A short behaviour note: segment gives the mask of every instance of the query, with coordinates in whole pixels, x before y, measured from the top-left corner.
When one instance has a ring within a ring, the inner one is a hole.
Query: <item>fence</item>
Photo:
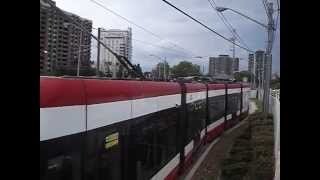
[[[275,89],[277,90],[271,90],[271,95],[276,98],[280,100],[280,89]]]
[[[280,180],[280,98],[279,96],[281,95],[276,95],[274,96],[270,96],[270,105],[271,113],[273,114],[274,126],[274,134],[275,142],[274,146],[275,164],[275,180]]]
[[[269,97],[269,114],[270,112],[273,116],[274,124],[274,148],[275,168],[275,175],[274,180],[280,180],[280,89],[278,90],[271,90],[271,94]],[[263,99],[263,89],[259,89],[256,91],[258,99],[262,101]]]

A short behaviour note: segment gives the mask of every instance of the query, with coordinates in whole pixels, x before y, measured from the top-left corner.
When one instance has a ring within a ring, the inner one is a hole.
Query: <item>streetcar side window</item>
[[[240,109],[240,94],[232,94],[228,95],[228,108],[227,113],[234,113],[238,110]]]
[[[140,180],[149,179],[166,164],[174,157],[177,152],[177,137],[176,132],[178,117],[178,113],[174,110],[167,110],[157,113],[154,117],[146,119],[138,124],[132,129],[131,138],[132,138],[131,143],[133,143],[130,148],[131,148],[133,167],[131,168],[136,169],[135,175],[137,177],[135,178]]]
[[[209,100],[209,124],[210,124],[216,121],[222,117],[224,116],[225,110],[225,97],[224,95],[222,96],[211,97]]]
[[[187,105],[188,107],[188,116],[187,135],[187,142],[191,141],[193,138],[199,136],[200,138],[200,134],[201,130],[205,127],[205,117],[206,119],[205,112],[206,109],[205,104],[205,100],[201,100],[189,104]]]

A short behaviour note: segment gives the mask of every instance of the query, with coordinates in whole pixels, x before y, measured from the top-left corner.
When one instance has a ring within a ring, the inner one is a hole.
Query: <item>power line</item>
[[[231,33],[232,35],[237,37],[239,41],[238,41],[239,43],[244,45],[246,48],[250,49],[242,39],[238,33],[236,32],[231,24],[224,15],[223,13],[219,12],[215,9],[217,6],[217,5],[214,0],[211,1],[214,3],[214,7],[210,0],[207,1],[209,2],[211,6],[220,18],[222,21],[226,26]]]
[[[161,37],[154,33],[141,26],[126,18],[122,16],[114,11],[110,9],[98,2],[94,0],[89,0],[92,2],[101,7],[107,11],[108,11],[117,16],[121,18],[131,24],[132,24],[145,31],[160,39],[162,39]]]
[[[269,15],[267,8],[267,4],[266,1],[268,0],[262,0],[262,2],[264,6],[264,8],[268,18],[270,18]]]
[[[172,52],[176,52],[174,53],[180,56],[180,57],[189,58],[188,56],[179,55],[182,53],[185,53],[176,49],[171,48],[162,46],[149,42],[133,38],[130,38],[133,40],[142,44],[144,44],[160,48],[172,51]],[[92,27],[94,29],[98,29],[93,27]]]
[[[211,6],[217,14],[218,16],[222,21],[233,36],[234,36],[233,28],[229,29],[231,28],[229,27],[221,16],[221,14],[217,11],[216,11],[214,6],[213,5],[210,0],[206,0],[210,3]],[[212,1],[215,5],[216,6],[215,2],[213,1]]]
[[[94,3],[102,8],[107,11],[110,12],[115,15],[119,17],[129,23],[139,28],[155,37],[161,40],[165,40],[164,41],[166,40],[164,39],[160,36],[149,30],[143,27],[128,19],[112,10],[108,8],[102,4],[94,0],[89,0],[93,3]],[[184,50],[189,53],[193,54],[192,52],[168,40],[169,43]]]
[[[229,42],[247,51],[252,52],[253,52],[253,51],[240,45],[239,45],[236,43],[225,37],[209,27],[204,24],[198,20],[194,18],[178,8],[172,4],[165,0],[161,0],[166,3],[172,7],[185,15],[194,21],[198,23],[207,29],[224,39]]]
[[[151,45],[152,46],[161,48],[176,52],[177,53],[181,53],[177,50],[169,48],[154,44],[150,42],[148,42],[137,39],[132,38],[132,40],[139,42],[143,44]],[[186,57],[188,56],[183,56],[179,55],[182,57]]]

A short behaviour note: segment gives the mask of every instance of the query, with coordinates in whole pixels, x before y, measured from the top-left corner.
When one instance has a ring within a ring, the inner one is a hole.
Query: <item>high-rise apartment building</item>
[[[233,78],[234,67],[233,62],[233,58],[232,58],[228,55],[219,55],[219,57],[210,57],[209,60],[209,75],[215,78],[224,79],[229,79]]]
[[[89,34],[82,31],[65,17],[58,12],[47,3],[45,2],[49,1],[54,2],[50,0],[40,0],[40,73],[45,73],[63,69],[64,70],[75,70],[77,67],[78,58],[80,53],[80,64],[81,69],[84,68],[90,67],[91,38]],[[74,14],[64,11],[64,14],[70,17],[85,28],[90,32],[92,31],[92,21],[80,17]],[[81,52],[78,51],[81,46]]]
[[[239,58],[234,58],[233,65],[234,69],[232,70],[235,72],[239,72]]]
[[[259,50],[255,52],[255,73],[257,80],[261,81],[263,78],[264,69],[265,57],[265,51],[261,50]]]
[[[100,40],[113,51],[117,54],[125,57],[130,61],[131,61],[132,55],[132,32],[131,28],[128,28],[128,30],[120,30],[116,29],[106,30],[102,29],[101,32],[100,36]],[[123,67],[121,70],[121,65],[117,58],[106,49],[104,48],[100,48],[100,67],[99,69],[106,74],[114,78],[120,76],[119,73],[122,75],[125,70]]]
[[[254,54],[249,54],[248,61],[248,71],[253,74],[254,72]]]

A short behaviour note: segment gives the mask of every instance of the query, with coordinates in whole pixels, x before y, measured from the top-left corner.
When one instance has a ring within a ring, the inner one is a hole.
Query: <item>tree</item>
[[[171,70],[173,76],[176,77],[182,77],[193,76],[197,76],[201,75],[200,68],[200,66],[187,61],[182,61],[177,65],[173,66]]]
[[[136,73],[132,73],[132,77],[136,77],[134,78],[139,77],[141,76],[137,75],[139,74],[143,74],[142,71],[140,64],[136,64],[136,66],[134,63],[133,65],[135,69],[137,74],[134,74]]]
[[[234,77],[236,81],[241,81],[244,79],[242,78],[247,78],[247,82],[248,80],[250,83],[251,77],[251,73],[248,71],[240,71],[242,72],[238,72],[234,73]]]

